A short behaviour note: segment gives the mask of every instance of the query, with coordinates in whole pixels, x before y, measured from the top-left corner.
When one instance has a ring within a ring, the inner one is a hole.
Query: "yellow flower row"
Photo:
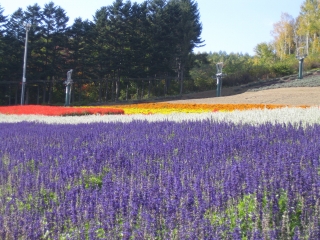
[[[262,109],[272,109],[286,107],[287,105],[260,104],[185,104],[163,103],[137,103],[139,104],[115,105],[111,108],[116,108],[123,109],[126,115],[127,114],[168,114],[176,112],[177,113],[200,113],[206,112],[229,111],[239,110]],[[300,106],[305,108],[306,106]]]

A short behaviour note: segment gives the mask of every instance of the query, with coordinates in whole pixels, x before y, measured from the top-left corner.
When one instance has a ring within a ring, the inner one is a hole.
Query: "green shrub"
[[[278,76],[284,76],[293,74],[295,72],[293,66],[292,66],[285,62],[279,62],[275,63],[272,67],[272,71]]]

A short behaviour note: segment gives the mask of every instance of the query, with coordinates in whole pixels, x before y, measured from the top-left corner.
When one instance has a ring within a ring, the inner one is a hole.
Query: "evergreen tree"
[[[149,53],[149,75],[153,76],[156,75],[160,76],[165,75],[169,73],[171,75],[174,68],[176,47],[179,37],[176,32],[176,28],[179,22],[180,14],[180,10],[178,5],[172,4],[168,4],[166,0],[153,0],[149,2],[149,12],[148,21],[150,26],[148,46],[147,46]]]
[[[120,88],[120,82],[121,76],[128,76],[128,69],[130,69],[130,42],[129,27],[130,15],[131,3],[132,2],[128,1],[124,4],[122,0],[116,0],[112,5],[108,7],[109,23],[108,29],[109,39],[109,45],[111,49],[112,57],[112,68],[115,79],[115,99],[119,98]]]
[[[0,4],[0,36],[3,37],[4,33],[4,28],[5,28],[4,26],[7,21],[7,16],[4,16],[3,14],[4,10],[1,6]]]
[[[64,76],[67,69],[65,66],[66,62],[65,58],[66,54],[65,53],[66,49],[65,48],[67,41],[66,35],[65,35],[67,28],[67,23],[69,19],[66,15],[65,11],[59,6],[55,6],[53,2],[51,2],[47,4],[46,3],[42,11],[42,24],[40,30],[42,41],[42,51],[43,77],[52,79],[53,77]]]
[[[24,45],[26,31],[24,26],[25,20],[25,16],[23,10],[20,8],[11,15],[9,19],[5,25],[4,37],[3,39],[5,47],[3,51],[4,56],[6,56],[6,60],[3,65],[4,71],[4,79],[11,80],[20,81],[22,76],[23,59]]]
[[[178,26],[177,24],[176,33],[179,39],[176,48],[176,54],[178,75],[180,82],[180,95],[183,91],[183,87],[184,75],[189,69],[188,63],[189,55],[195,47],[201,47],[203,42],[200,37],[202,30],[202,25],[200,21],[200,16],[197,3],[193,0],[172,0],[172,4],[177,4],[180,9],[180,20]]]
[[[93,23],[88,20],[83,21],[81,18],[77,18],[71,27],[68,32],[69,43],[68,47],[70,54],[69,63],[67,64],[69,68],[74,69],[74,76],[75,76],[81,79],[86,79],[90,78],[95,77],[93,73],[95,65],[93,60],[94,56],[92,54],[95,36],[95,27]]]
[[[95,61],[96,71],[96,77],[101,79],[106,77],[106,76],[111,74],[111,55],[112,53],[110,47],[110,38],[108,30],[110,29],[109,23],[109,13],[107,7],[103,7],[95,13],[94,19],[95,29],[94,27],[93,49]]]
[[[42,48],[40,31],[42,23],[42,19],[41,8],[38,4],[34,4],[33,6],[28,6],[26,11],[24,13],[25,17],[25,21],[32,25],[31,26],[28,35],[29,40],[28,45],[28,50],[27,55],[28,53],[27,60],[28,58],[27,65],[28,69],[27,73],[29,77],[27,78],[30,78],[34,80],[39,79],[42,73],[41,62],[39,57],[41,53],[41,46]]]
[[[149,40],[148,38],[149,24],[147,20],[148,11],[147,6],[147,2],[140,4],[135,3],[131,6],[130,13],[130,17],[128,23],[128,32],[130,48],[130,57],[129,62],[130,70],[125,74],[129,77],[146,77],[146,69],[149,63],[148,54],[149,56],[148,49]]]
[[[49,94],[48,103],[51,103],[53,91],[53,82],[57,79],[61,78],[65,78],[65,75],[68,69],[67,67],[68,58],[70,54],[66,48],[67,44],[67,37],[66,33],[68,29],[67,27],[67,23],[69,19],[66,15],[65,11],[59,6],[55,6],[53,2],[51,2],[47,4],[46,3],[42,11],[42,24],[40,30],[42,42],[41,52],[41,56],[42,70],[42,77],[51,80],[49,88]],[[62,84],[58,86],[62,87]]]
[[[5,30],[5,25],[7,21],[7,16],[4,16],[3,13],[4,9],[3,9],[0,4],[0,66],[1,64],[0,73],[0,81],[3,80],[4,80],[5,69],[4,64],[6,64],[6,55],[4,54],[5,52],[6,46],[4,38]]]

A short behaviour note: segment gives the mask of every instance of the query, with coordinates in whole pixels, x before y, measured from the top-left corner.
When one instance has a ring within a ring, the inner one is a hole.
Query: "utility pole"
[[[24,25],[26,30],[25,47],[24,56],[23,73],[22,83],[21,96],[21,105],[24,105],[25,85],[26,87],[26,68],[27,54],[28,38],[28,33],[31,27],[31,24],[28,23]]]

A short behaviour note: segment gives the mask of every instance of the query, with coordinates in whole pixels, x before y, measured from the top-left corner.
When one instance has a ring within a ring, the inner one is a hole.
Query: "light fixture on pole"
[[[26,84],[26,69],[27,53],[28,37],[28,33],[31,27],[31,25],[32,24],[28,23],[24,25],[26,30],[25,48],[24,55],[23,73],[22,83],[21,96],[21,105],[24,105],[25,86]]]
[[[300,47],[298,48],[297,49],[297,53],[296,57],[299,61],[299,70],[298,79],[303,79],[303,64],[304,60],[307,56],[307,48],[305,47]]]
[[[220,62],[216,64],[217,71],[216,75],[217,83],[217,88],[216,93],[217,97],[220,97],[221,96],[222,84],[222,77],[227,75],[222,73],[223,66],[223,62]]]
[[[71,88],[73,81],[71,78],[73,70],[72,69],[67,72],[67,79],[64,83],[66,86],[66,91],[65,106],[70,106],[71,94]]]

